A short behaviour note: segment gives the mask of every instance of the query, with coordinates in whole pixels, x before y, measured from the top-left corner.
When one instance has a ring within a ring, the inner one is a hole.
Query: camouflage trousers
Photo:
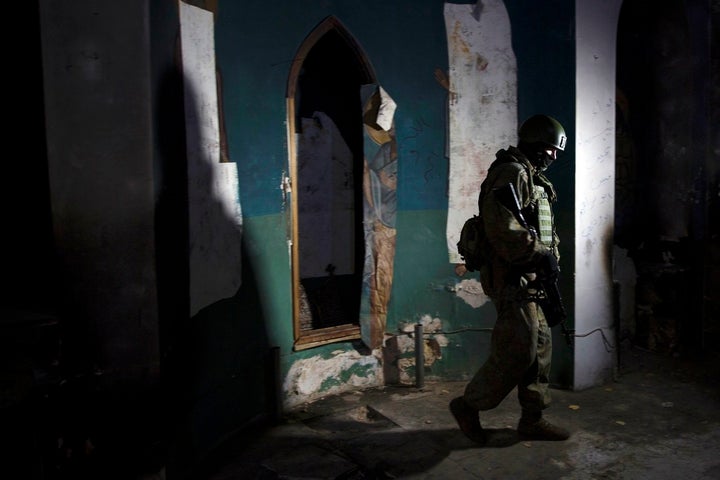
[[[469,405],[482,411],[496,408],[516,386],[520,405],[524,411],[538,412],[546,408],[550,404],[549,379],[552,351],[552,335],[541,309],[535,302],[528,299],[526,286],[506,285],[492,299],[497,311],[497,319],[492,333],[489,357],[466,386],[464,398]]]

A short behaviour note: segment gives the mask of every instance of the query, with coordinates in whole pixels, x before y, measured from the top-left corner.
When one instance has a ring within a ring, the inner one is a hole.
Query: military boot
[[[464,401],[463,397],[457,397],[452,400],[449,405],[450,410],[462,432],[471,440],[477,443],[484,444],[487,440],[487,436],[480,423],[478,416],[478,410],[473,408]]]
[[[524,411],[518,425],[518,434],[524,439],[534,440],[561,441],[568,439],[570,436],[570,432],[563,428],[552,424],[543,418],[541,412],[526,412]]]

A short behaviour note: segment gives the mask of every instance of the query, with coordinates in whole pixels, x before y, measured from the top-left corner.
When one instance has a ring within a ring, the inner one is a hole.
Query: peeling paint
[[[425,337],[423,343],[424,367],[429,367],[442,358],[442,348],[449,345],[449,340],[442,332],[443,323],[441,319],[428,314],[423,314],[416,322],[401,322],[398,327],[401,334],[394,337],[386,343],[384,355],[386,378],[390,381],[402,384],[412,384],[415,380],[416,363],[414,330],[417,323],[422,325],[424,334],[433,334]]]
[[[335,350],[330,358],[319,355],[309,358],[296,361],[290,369],[283,384],[284,402],[284,408],[292,408],[304,403],[316,400],[324,396],[376,386],[384,384],[381,363],[374,351],[372,355],[362,355],[355,351],[345,351]]]
[[[474,308],[478,308],[490,301],[489,297],[483,291],[481,283],[477,279],[474,278],[470,279],[465,279],[458,283],[455,289],[456,295]]]
[[[180,36],[182,56],[182,69],[185,87],[184,98],[186,112],[196,112],[185,117],[186,124],[187,178],[187,204],[188,209],[190,314],[194,316],[203,308],[236,293],[241,285],[242,273],[241,268],[242,212],[239,198],[237,164],[233,162],[221,163],[221,158],[215,54],[213,15],[208,11],[180,2]]]
[[[449,90],[454,94],[449,96],[448,113],[448,150],[449,164],[448,187],[448,214],[446,230],[449,263],[462,263],[456,246],[464,220],[477,212],[477,195],[490,163],[494,160],[496,151],[516,142],[517,120],[517,66],[513,49],[509,15],[502,0],[484,0],[474,5],[445,3],[444,11],[448,48],[448,68]]]

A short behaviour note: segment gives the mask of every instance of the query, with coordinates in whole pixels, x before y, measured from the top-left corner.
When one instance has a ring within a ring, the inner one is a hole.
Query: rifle
[[[567,317],[567,315],[558,286],[558,274],[556,273],[538,271],[537,274],[537,281],[545,295],[537,300],[544,313],[549,327],[553,327],[560,324],[567,341],[568,345],[572,346],[571,333],[567,328],[564,321]],[[508,208],[522,226],[529,231],[532,238],[537,238],[537,233],[534,227],[530,226],[525,219],[521,209],[520,203],[514,186],[511,182],[506,185],[495,189],[492,191],[502,205]]]

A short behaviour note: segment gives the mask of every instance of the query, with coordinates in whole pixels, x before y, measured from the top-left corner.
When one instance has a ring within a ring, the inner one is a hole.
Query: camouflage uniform
[[[496,162],[492,165],[481,190],[479,208],[485,220],[485,229],[492,253],[490,266],[481,268],[480,277],[484,292],[492,299],[497,311],[497,319],[492,335],[490,356],[467,386],[463,397],[468,406],[481,411],[495,408],[517,385],[519,402],[524,412],[541,412],[550,403],[549,376],[552,351],[551,332],[541,308],[531,298],[534,292],[527,283],[534,279],[533,266],[539,258],[551,252],[559,259],[557,247],[559,242],[552,223],[550,203],[555,201],[555,192],[549,181],[533,167],[523,153],[514,147],[498,151]],[[512,183],[518,195],[523,214],[529,224],[542,234],[534,238],[518,221],[514,215],[495,198],[491,190]],[[538,211],[546,212],[549,225],[540,225]]]

